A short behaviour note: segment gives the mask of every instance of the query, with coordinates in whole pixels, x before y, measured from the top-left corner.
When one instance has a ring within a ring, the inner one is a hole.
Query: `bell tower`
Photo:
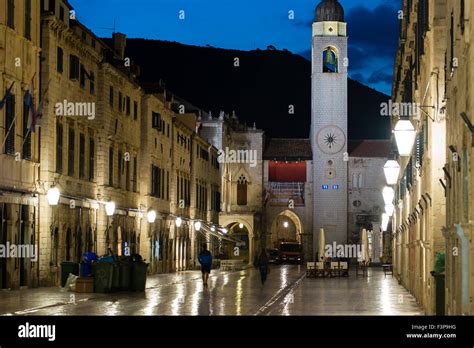
[[[314,21],[312,27],[312,99],[311,142],[313,157],[313,250],[318,251],[319,230],[324,227],[326,244],[331,244],[335,241],[342,244],[347,242],[347,206],[348,158],[347,147],[348,139],[347,126],[348,122],[347,109],[347,65],[348,67],[346,24],[344,20],[344,9],[337,0],[322,0],[316,8]]]

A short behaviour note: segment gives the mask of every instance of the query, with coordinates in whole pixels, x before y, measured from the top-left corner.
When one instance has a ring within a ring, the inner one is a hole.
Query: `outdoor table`
[[[368,265],[365,265],[358,263],[356,269],[356,276],[357,278],[360,274],[363,277],[367,277],[368,273]]]
[[[384,273],[384,278],[388,274],[392,275],[393,278],[393,265],[391,264],[384,264],[382,265]]]

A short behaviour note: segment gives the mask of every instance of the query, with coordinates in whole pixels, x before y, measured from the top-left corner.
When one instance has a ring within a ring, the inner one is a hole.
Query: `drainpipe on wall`
[[[462,265],[462,280],[461,284],[462,290],[462,315],[468,315],[468,265],[468,241],[460,224],[455,224],[456,232],[461,240],[462,246],[462,253],[461,257]]]

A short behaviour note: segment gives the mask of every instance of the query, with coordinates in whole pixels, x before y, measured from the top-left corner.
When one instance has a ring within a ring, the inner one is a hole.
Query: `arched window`
[[[323,55],[323,72],[326,73],[337,73],[338,71],[338,58],[336,53],[334,49],[333,49],[329,47],[324,50]]]
[[[122,236],[123,238],[122,230],[121,226],[118,226],[116,234],[116,251],[118,256],[122,256]]]
[[[248,184],[247,180],[245,176],[241,175],[238,180],[237,185],[237,204],[240,205],[247,205],[247,188]]]
[[[82,238],[83,240],[82,233],[82,229],[79,225],[76,230],[75,239],[75,251],[74,249],[75,254],[75,258],[76,262],[80,262],[82,254]]]
[[[72,236],[72,232],[70,228],[68,228],[66,234],[65,248],[66,254],[66,261],[71,261],[71,248],[72,240],[71,242]]]

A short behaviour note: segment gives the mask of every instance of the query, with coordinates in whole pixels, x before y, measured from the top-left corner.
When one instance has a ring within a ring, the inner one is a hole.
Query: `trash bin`
[[[68,276],[72,273],[73,274],[77,276],[79,276],[79,264],[74,262],[69,261],[65,261],[61,263],[61,287],[64,287],[66,284]]]
[[[119,291],[120,289],[120,268],[118,263],[115,262],[110,264],[113,266],[112,287],[112,291]]]
[[[445,252],[437,252],[435,258],[435,262],[434,271],[431,272],[431,274],[435,279],[436,304],[436,316],[444,316],[445,314],[445,256]]]
[[[80,264],[80,276],[83,277],[89,277],[91,274],[91,269],[90,267],[91,263],[97,261],[97,254],[93,252],[86,252],[82,254],[82,261]]]
[[[111,292],[112,288],[113,273],[114,265],[111,263],[102,262],[92,263],[92,273],[94,277],[94,292],[100,293],[104,293]]]
[[[144,291],[146,287],[147,270],[148,264],[143,262],[134,262],[132,263],[131,274],[131,290],[134,291]]]
[[[128,261],[123,260],[119,262],[119,270],[120,268],[119,277],[119,286],[120,290],[125,291],[129,291],[131,287],[131,281],[132,263]]]
[[[436,315],[439,316],[444,316],[445,314],[445,274],[440,274],[434,273],[433,276],[435,278],[436,298]]]

